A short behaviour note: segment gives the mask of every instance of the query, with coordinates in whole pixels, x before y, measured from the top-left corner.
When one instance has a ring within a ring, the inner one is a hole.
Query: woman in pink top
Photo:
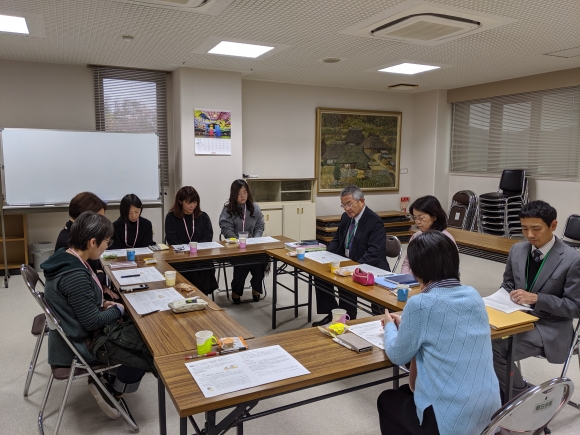
[[[446,231],[447,225],[447,215],[437,198],[431,195],[427,195],[419,198],[412,203],[410,210],[416,225],[419,230],[409,239],[412,240],[420,234],[429,230],[438,230],[451,239],[455,243],[453,236]],[[407,256],[406,256],[402,264],[401,273],[406,274],[412,273]]]

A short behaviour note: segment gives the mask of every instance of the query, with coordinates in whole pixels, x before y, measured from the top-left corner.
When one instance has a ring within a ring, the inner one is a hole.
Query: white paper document
[[[267,237],[262,237],[248,238],[246,242],[247,245],[249,245],[267,243],[279,242],[280,241],[276,239],[269,236],[265,236]]]
[[[125,257],[127,256],[126,251],[126,249],[118,249],[114,250],[105,250],[101,257],[102,258],[107,255],[117,255],[117,257]],[[136,255],[146,255],[153,254],[153,251],[147,247],[143,247],[145,248],[126,248],[129,249],[134,249]]]
[[[121,286],[151,282],[164,281],[165,277],[154,267],[145,267],[141,268],[118,270],[111,271]]]
[[[349,325],[349,331],[357,335],[371,343],[372,345],[384,350],[384,330],[381,324],[380,320],[376,321],[370,322],[354,325]]]
[[[342,269],[344,269],[348,270],[352,272],[357,268],[359,268],[365,272],[370,272],[371,274],[372,272],[375,277],[379,277],[393,275],[393,273],[387,271],[376,267],[365,264],[361,264],[359,265],[355,265],[342,267]]]
[[[217,249],[222,248],[224,247],[220,244],[212,241],[213,242],[199,242],[197,248],[198,250],[209,249]],[[172,246],[175,250],[179,250],[188,251],[190,250],[189,244],[181,244],[177,245],[172,245]]]
[[[157,289],[133,293],[126,293],[125,296],[130,304],[132,305],[136,312],[140,315],[146,314],[155,311],[162,311],[169,310],[168,304],[171,302],[184,299],[183,295],[182,295],[173,288],[165,288],[163,289]]]
[[[304,375],[311,373],[280,346],[275,346],[238,352],[216,357],[205,358],[201,360],[185,364],[206,398],[241,390],[281,380]]]
[[[306,252],[305,257],[309,259],[317,262],[323,264],[327,264],[336,261],[340,262],[345,261],[349,261],[349,258],[344,257],[327,251],[315,251],[311,252]]]
[[[498,291],[491,295],[483,298],[485,305],[508,314],[520,310],[533,310],[529,306],[517,304],[512,301],[509,292],[502,287]]]

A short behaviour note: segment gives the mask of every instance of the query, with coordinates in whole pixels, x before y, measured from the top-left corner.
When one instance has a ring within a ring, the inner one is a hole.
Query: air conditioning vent
[[[413,84],[398,84],[394,85],[388,86],[388,89],[393,90],[403,91],[416,89],[417,87],[418,89],[419,85]]]
[[[342,34],[377,39],[382,39],[402,43],[429,46],[433,46],[486,31],[515,22],[512,18],[491,15],[462,8],[454,8],[447,5],[443,8],[428,2],[417,5],[422,0],[403,0],[402,2],[391,8],[376,14],[339,32]]]
[[[382,25],[370,31],[373,36],[381,38],[397,39],[410,42],[418,42],[435,41],[455,36],[472,31],[480,27],[481,23],[477,21],[451,16],[439,14],[415,14]]]
[[[120,2],[135,4],[151,6],[167,9],[187,11],[195,13],[216,16],[228,7],[234,0],[115,0]]]
[[[166,6],[178,6],[186,8],[196,8],[201,7],[205,5],[212,0],[133,0],[133,2],[138,3],[145,3],[161,5]]]

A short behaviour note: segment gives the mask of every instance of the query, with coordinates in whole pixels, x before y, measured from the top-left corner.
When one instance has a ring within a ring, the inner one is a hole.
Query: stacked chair
[[[572,214],[567,219],[562,238],[562,241],[569,246],[573,248],[578,250],[580,247],[580,215]]]
[[[479,232],[509,238],[523,238],[519,217],[519,213],[522,208],[528,201],[528,183],[524,170],[518,169],[507,169],[502,172],[498,191],[480,195],[478,208]]]
[[[448,216],[448,226],[454,228],[465,230],[472,231],[475,226],[476,220],[477,220],[476,215],[478,200],[474,192],[467,190],[463,190],[458,192],[453,196]]]

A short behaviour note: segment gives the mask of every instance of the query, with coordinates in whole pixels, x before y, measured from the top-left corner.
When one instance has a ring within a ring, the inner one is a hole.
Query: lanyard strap
[[[357,229],[358,225],[359,222],[357,220],[356,222],[352,231],[353,232],[347,232],[346,243],[346,249],[350,249],[350,244],[351,246],[352,239]]]
[[[101,307],[103,306],[104,298],[104,296],[102,286],[96,275],[92,269],[72,248],[69,248],[69,252],[71,253],[78,258],[81,262],[91,273],[93,279],[96,283],[101,292],[102,299],[101,300]]]
[[[194,235],[194,228],[195,226],[194,217],[192,213],[192,231],[191,236],[190,236],[186,223],[185,218],[183,218],[184,225],[186,230],[189,241],[190,242],[191,242]]]
[[[135,247],[138,235],[139,227],[139,218],[137,221],[137,225],[135,239],[133,245],[134,246],[130,246],[127,241],[127,223],[125,223],[125,242],[126,246],[133,248]]]
[[[548,257],[551,252],[551,249],[544,257],[531,285],[529,287],[528,285],[529,281],[528,280],[529,260],[529,258],[531,254],[528,255],[526,266],[526,286],[528,286],[527,290],[525,291],[531,292],[535,284],[546,261]]]
[[[244,203],[244,212],[242,220],[242,232],[245,232],[245,228],[246,214],[246,203]]]

